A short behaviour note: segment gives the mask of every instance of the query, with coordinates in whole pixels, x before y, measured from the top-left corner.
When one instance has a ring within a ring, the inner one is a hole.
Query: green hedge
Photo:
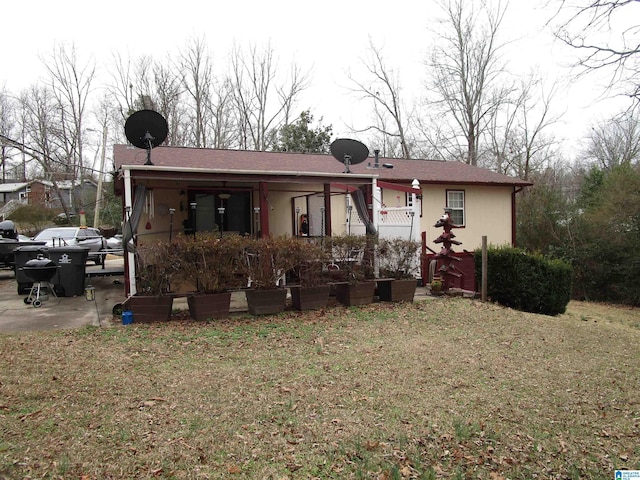
[[[547,258],[541,255],[528,254],[519,249],[505,246],[488,248],[487,263],[487,292],[490,299],[503,305],[522,311],[550,315],[563,314],[571,297],[571,281],[573,272],[570,265],[560,260]],[[481,250],[476,250],[474,255],[476,272],[476,277],[481,283],[482,254]]]

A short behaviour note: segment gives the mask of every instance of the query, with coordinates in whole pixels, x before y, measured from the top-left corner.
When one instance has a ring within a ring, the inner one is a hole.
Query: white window
[[[461,226],[465,226],[465,194],[464,190],[447,190],[447,206],[451,211],[451,217],[454,224]]]

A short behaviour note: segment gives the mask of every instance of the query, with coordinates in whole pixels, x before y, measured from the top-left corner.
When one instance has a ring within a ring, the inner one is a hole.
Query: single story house
[[[431,242],[442,232],[433,226],[448,207],[453,218],[460,227],[455,234],[465,250],[472,250],[480,246],[482,237],[486,235],[491,244],[515,244],[515,195],[530,183],[485,169],[456,162],[378,158],[377,154],[361,163],[347,167],[331,155],[189,148],[160,146],[148,152],[130,145],[115,145],[113,158],[116,166],[114,189],[124,197],[125,239],[128,231],[139,243],[148,239],[169,238],[178,232],[210,231],[233,232],[245,235],[305,235],[318,237],[375,230],[382,236],[404,236]],[[129,293],[135,293],[135,263],[131,253],[125,259]]]

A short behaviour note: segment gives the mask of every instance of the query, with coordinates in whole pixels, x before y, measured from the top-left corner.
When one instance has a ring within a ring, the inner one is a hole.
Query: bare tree
[[[195,147],[200,148],[206,148],[208,143],[208,126],[212,120],[208,116],[209,111],[207,107],[210,102],[213,79],[212,64],[203,38],[191,40],[180,54],[179,62],[182,73],[182,79],[183,85],[190,99],[193,109],[192,122]]]
[[[15,103],[11,96],[3,88],[0,92],[0,159],[2,171],[2,180],[3,184],[7,180],[6,172],[9,166],[9,160],[13,157],[9,153],[14,145],[11,140],[14,138],[16,122],[15,119],[16,114]]]
[[[213,124],[213,128],[211,142],[211,147],[216,148],[228,148],[237,143],[239,137],[237,131],[237,119],[234,115],[234,91],[232,83],[229,78],[215,79],[215,81],[211,100],[207,107]]]
[[[128,57],[124,59],[118,54],[114,54],[112,68],[109,69],[112,81],[107,88],[114,103],[118,105],[118,110],[123,123],[134,112],[141,109],[155,109],[156,75],[155,65],[152,57],[145,55],[134,58]]]
[[[56,115],[57,103],[49,87],[38,87],[34,85],[25,93],[23,107],[25,111],[25,129],[27,133],[27,143],[32,147],[29,152],[42,168],[42,173],[45,179],[59,178],[61,172],[67,171],[66,153],[57,140],[56,132],[59,128]]]
[[[27,135],[26,128],[26,111],[25,107],[26,97],[26,93],[22,93],[19,98],[11,95],[4,89],[0,93],[0,141],[2,160],[2,176],[3,182],[9,178],[16,180],[21,180],[26,181],[27,175],[27,153],[25,148]],[[8,153],[12,151],[16,151],[20,152],[20,162],[9,162],[14,156]]]
[[[401,94],[402,90],[398,74],[386,65],[380,48],[376,47],[370,37],[366,58],[361,61],[367,72],[367,78],[359,80],[349,71],[348,78],[354,86],[351,91],[372,102],[374,123],[362,129],[353,129],[360,132],[376,132],[384,156],[398,156],[402,158],[411,158],[411,142],[408,138],[408,129],[409,115],[404,116],[406,111],[402,103]],[[399,146],[400,151],[396,153],[394,146]]]
[[[609,88],[632,98],[636,104],[640,102],[640,83],[637,78],[640,73],[640,27],[636,19],[639,13],[640,3],[636,0],[560,0],[558,9],[552,20],[555,24],[554,31],[557,38],[577,51],[579,57],[577,65],[582,68],[582,74],[602,70],[611,71]]]
[[[532,75],[521,82],[511,99],[502,103],[501,107],[492,118],[486,132],[488,147],[489,166],[500,173],[515,175],[525,180],[529,180],[531,173],[545,168],[556,142],[552,135],[546,134],[550,127],[560,119],[561,115],[552,113],[553,100],[557,92],[557,84],[553,83],[548,89],[542,80]]]
[[[635,112],[625,112],[615,117],[601,122],[592,129],[586,139],[585,158],[596,162],[603,169],[610,170],[619,165],[637,163],[640,159],[640,120]]]
[[[85,65],[80,65],[77,56],[77,51],[74,45],[68,48],[63,45],[55,47],[49,62],[45,62],[45,67],[49,73],[51,90],[57,102],[59,118],[57,122],[57,137],[60,147],[64,149],[70,168],[70,174],[74,180],[82,176],[84,164],[82,134],[83,136],[83,123],[87,107],[87,103],[95,75],[95,66],[91,61]]]
[[[242,148],[251,148],[261,151],[269,147],[269,132],[289,123],[292,108],[300,94],[308,85],[308,75],[301,70],[295,63],[291,65],[287,80],[280,80],[277,76],[279,69],[272,49],[269,43],[262,51],[258,51],[257,46],[251,46],[246,54],[236,45],[231,54],[231,80],[233,87],[235,108],[237,116],[240,137],[239,141]]]
[[[125,120],[137,110],[146,109],[154,110],[160,113],[167,119],[169,130],[165,143],[171,145],[186,145],[186,134],[183,127],[187,122],[184,118],[185,107],[183,93],[182,79],[170,56],[162,61],[154,61],[152,57],[145,55],[134,58],[123,59],[120,55],[114,55],[111,71],[111,82],[107,87],[108,94],[114,107],[111,111],[114,117],[111,121],[116,128],[116,132],[123,133]],[[116,135],[113,140],[124,141],[123,137]]]
[[[500,77],[503,71],[497,34],[507,9],[499,3],[493,10],[484,1],[477,10],[475,4],[462,0],[441,0],[445,16],[439,23],[440,30],[436,32],[439,41],[427,63],[429,75],[428,91],[434,92],[429,106],[437,110],[435,122],[440,124],[437,140],[430,141],[442,152],[443,157],[453,157],[477,166],[480,150],[479,146],[482,135],[491,123],[491,119],[512,89],[502,86]]]
[[[43,176],[45,180],[51,181],[53,186],[55,196],[50,199],[59,198],[63,211],[68,215],[74,206],[66,202],[58,185],[59,180],[66,179],[69,175],[70,166],[68,161],[67,150],[64,140],[60,135],[60,127],[59,104],[57,98],[47,86],[38,87],[34,85],[22,95],[21,100],[24,111],[24,126],[26,137],[20,148],[35,161],[40,171],[30,162],[31,170],[27,173],[27,177]]]
[[[183,122],[183,127],[188,136],[185,144],[206,148],[227,148],[232,146],[236,137],[234,133],[233,88],[228,78],[217,77],[214,71],[212,59],[207,49],[203,38],[190,40],[181,54],[179,60],[179,67],[182,74],[182,85],[187,94],[189,111],[187,122]]]
[[[165,62],[155,62],[153,66],[153,90],[148,93],[155,99],[154,104],[156,110],[164,116],[167,121],[169,130],[165,143],[168,145],[189,145],[194,144],[190,140],[186,126],[192,123],[187,113],[189,105],[184,101],[184,88],[181,77],[171,63],[170,59]]]
[[[113,53],[113,64],[108,68],[112,81],[106,86],[109,94],[113,101],[118,107],[120,118],[123,122],[129,115],[135,111],[134,104],[135,100],[133,90],[134,76],[132,70],[132,61],[129,56],[125,59],[118,53]]]

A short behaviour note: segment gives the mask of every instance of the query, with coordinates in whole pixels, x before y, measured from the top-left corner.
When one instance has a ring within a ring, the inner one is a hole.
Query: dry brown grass
[[[0,471],[9,478],[265,478],[273,479],[296,478],[612,478],[615,468],[640,469],[639,405],[640,363],[640,318],[636,310],[572,303],[567,314],[555,318],[522,313],[469,300],[441,298],[404,305],[379,304],[351,309],[337,307],[320,312],[294,313],[255,319],[243,316],[210,323],[179,321],[161,324],[0,336]]]

